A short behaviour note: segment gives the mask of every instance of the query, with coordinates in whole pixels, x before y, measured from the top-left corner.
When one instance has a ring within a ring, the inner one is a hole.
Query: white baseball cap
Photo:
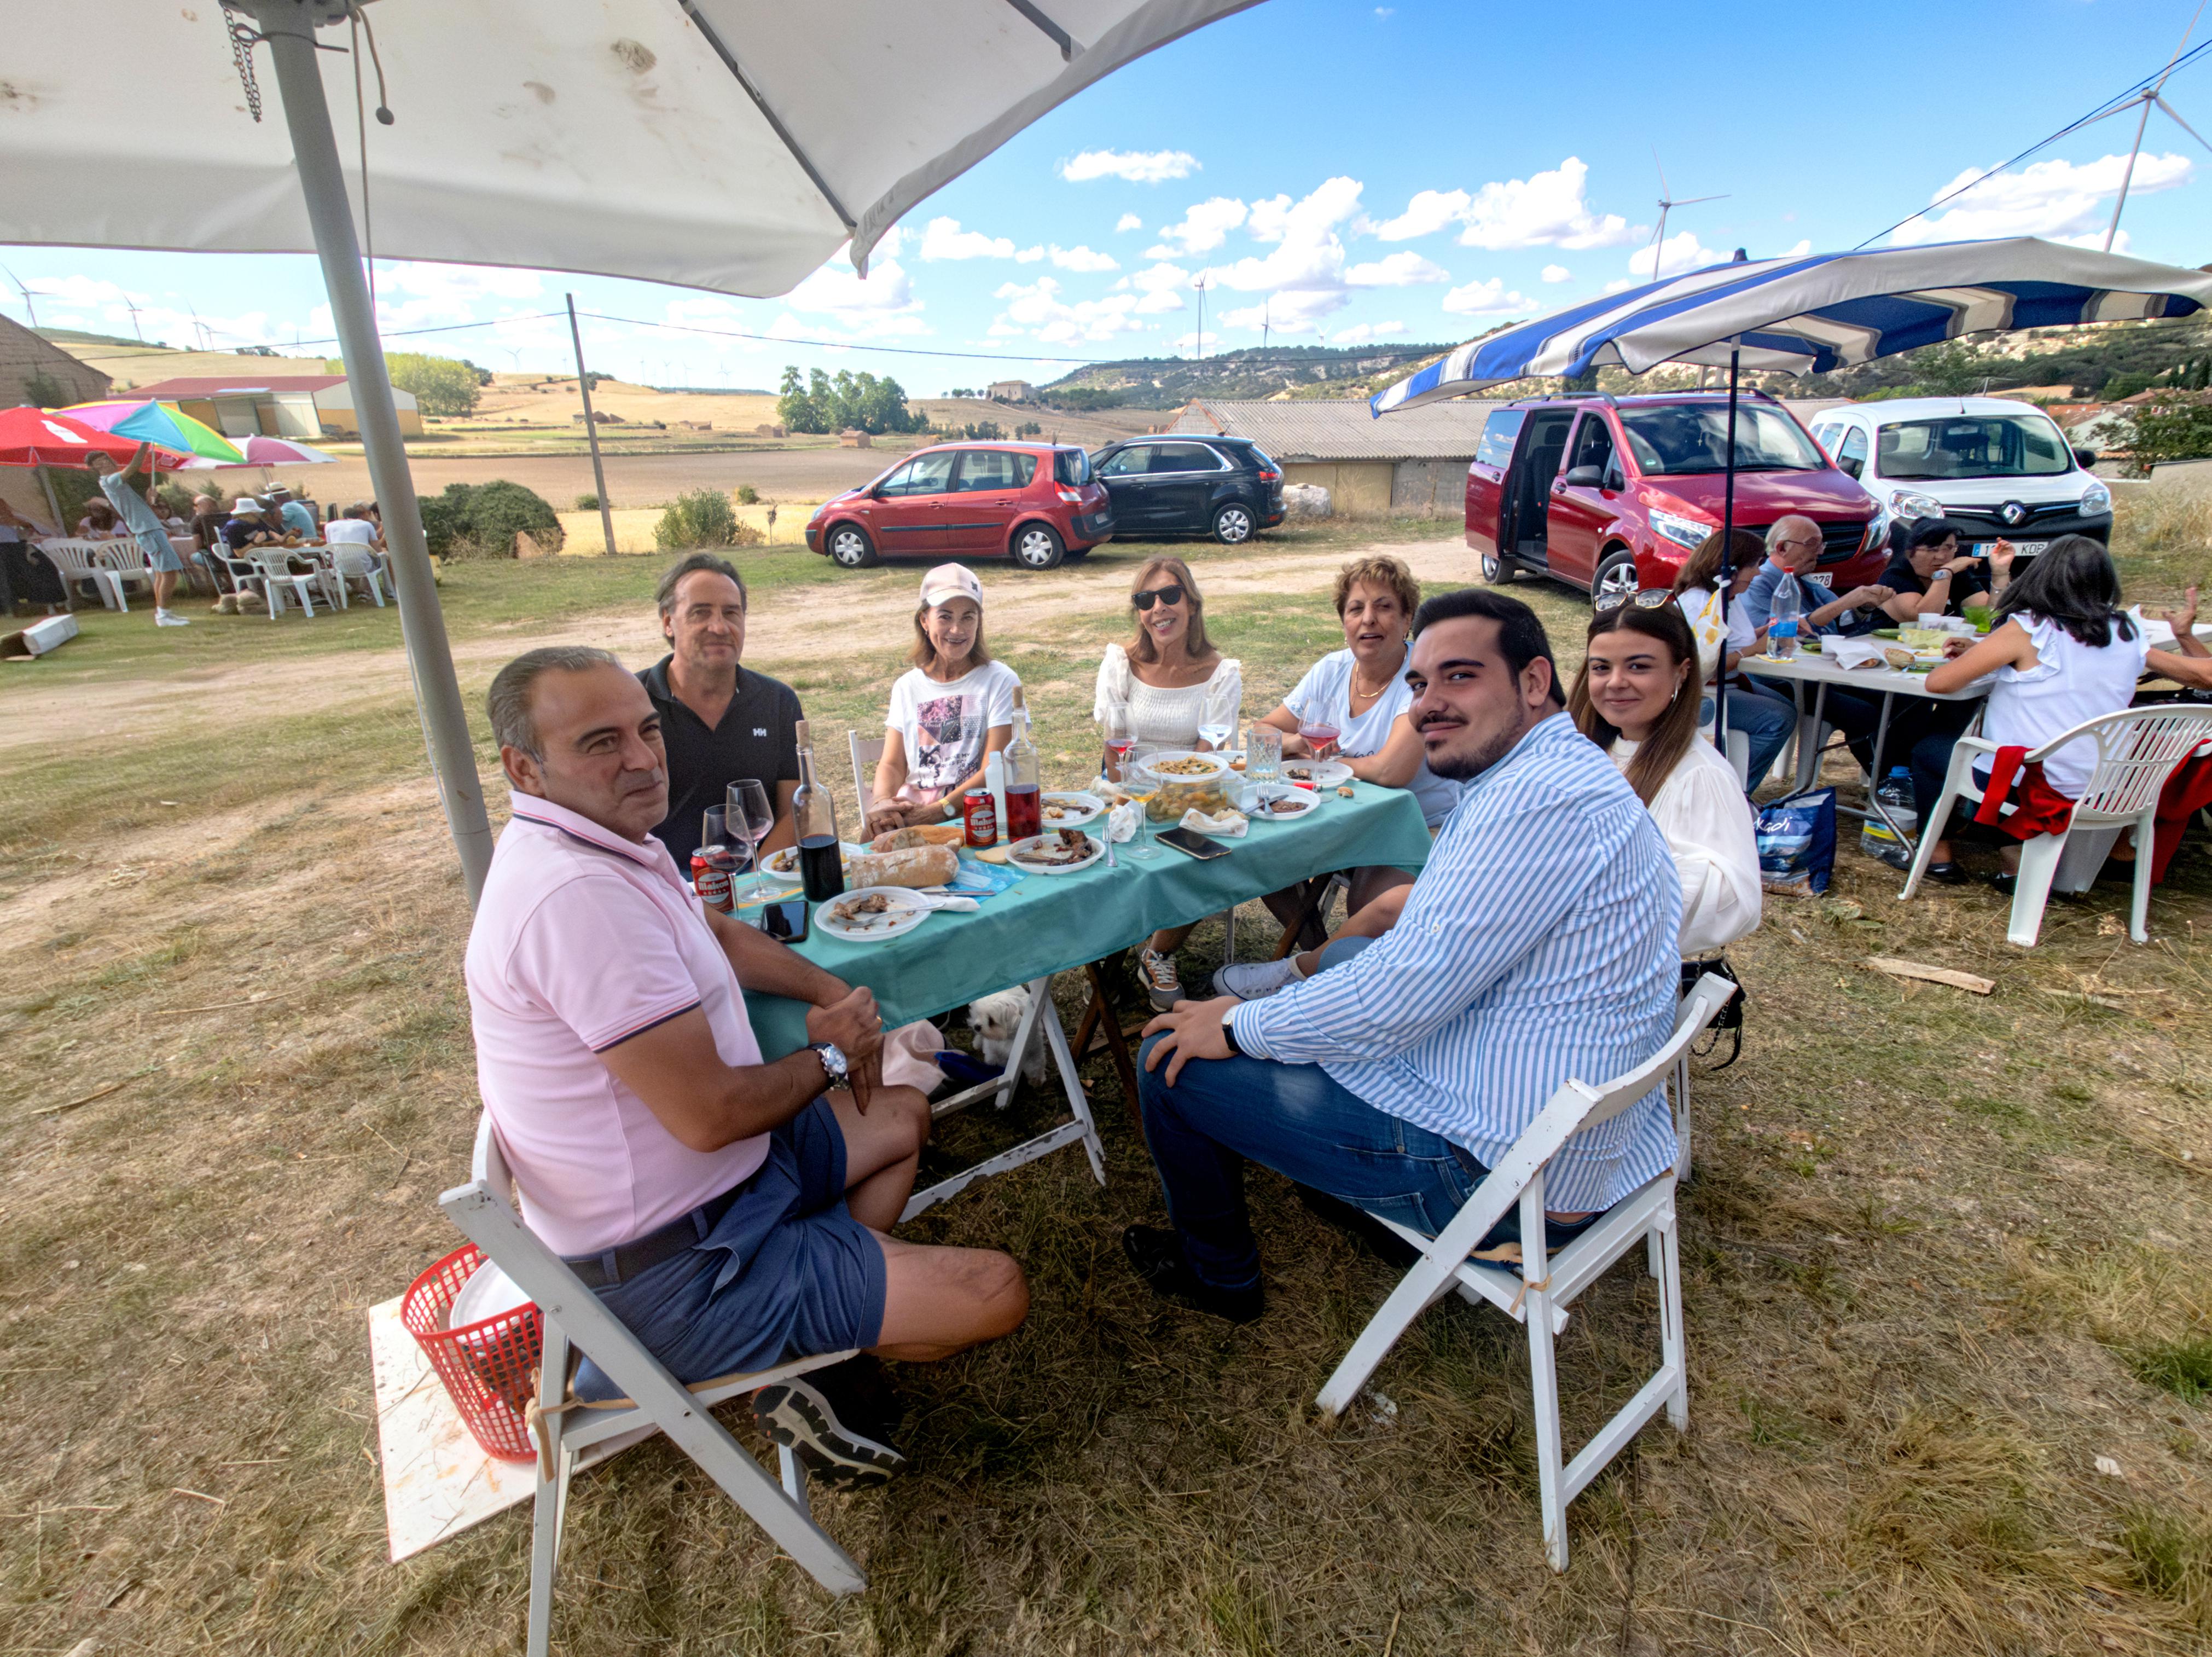
[[[923,577],[920,600],[926,606],[936,605],[953,597],[967,597],[981,608],[983,601],[982,589],[976,576],[963,564],[947,563],[931,569]]]

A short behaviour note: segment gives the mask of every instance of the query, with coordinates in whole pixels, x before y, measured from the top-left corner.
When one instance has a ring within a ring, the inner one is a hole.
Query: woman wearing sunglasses
[[[1132,601],[1136,636],[1129,644],[1109,643],[1097,673],[1093,718],[1103,723],[1111,706],[1126,708],[1131,733],[1138,742],[1158,747],[1205,749],[1224,745],[1236,730],[1241,716],[1241,663],[1221,655],[1206,637],[1202,596],[1187,564],[1176,557],[1154,557],[1139,569],[1133,583]],[[1139,971],[1154,1006],[1170,1009],[1182,992],[1173,955],[1194,929],[1185,926],[1156,932],[1139,954]]]
[[[1589,624],[1584,663],[1568,698],[1568,711],[1583,734],[1605,749],[1654,817],[1670,849],[1682,886],[1682,917],[1678,947],[1685,960],[1709,956],[1754,929],[1760,919],[1761,883],[1752,819],[1729,763],[1699,734],[1698,651],[1689,624],[1677,606],[1613,606],[1595,616]]]

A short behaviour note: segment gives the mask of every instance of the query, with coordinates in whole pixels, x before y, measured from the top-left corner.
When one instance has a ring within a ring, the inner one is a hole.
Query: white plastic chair
[[[1566,1506],[1662,1408],[1678,1431],[1687,1429],[1686,1356],[1674,1208],[1676,1173],[1671,1169],[1646,1183],[1553,1257],[1545,1246],[1545,1169],[1571,1135],[1613,1118],[1668,1079],[1693,1040],[1736,990],[1728,980],[1708,974],[1683,999],[1670,1039],[1634,1069],[1596,1087],[1573,1079],[1562,1083],[1528,1129],[1434,1240],[1387,1219],[1381,1221],[1422,1254],[1365,1327],[1319,1394],[1319,1406],[1340,1416],[1355,1400],[1389,1349],[1422,1313],[1453,1289],[1471,1303],[1488,1302],[1527,1327],[1545,1549],[1553,1569],[1563,1572],[1568,1563]],[[1564,1466],[1554,1345],[1575,1297],[1641,1241],[1660,1292],[1662,1362],[1634,1397]],[[1517,1202],[1524,1258],[1518,1275],[1469,1261],[1470,1251]]]
[[[2160,704],[2123,710],[2085,722],[2028,752],[2025,763],[2039,763],[2078,738],[2093,737],[2100,749],[2098,763],[2072,813],[2068,829],[2021,842],[2019,873],[2007,933],[2008,942],[2027,948],[2035,945],[2048,898],[2070,830],[2115,825],[2133,826],[2136,850],[2129,936],[2136,943],[2148,942],[2147,926],[2156,812],[2162,788],[2175,770],[2212,736],[2212,706]],[[1984,736],[1960,737],[1952,752],[1937,809],[1923,814],[1921,839],[1899,900],[1914,897],[1956,801],[1980,802],[1984,795],[1972,777],[1975,758],[1993,759],[1999,746]]]
[[[287,557],[281,551],[273,555],[256,553],[248,556],[269,603],[270,618],[276,619],[282,612],[287,594],[298,603],[310,619],[315,615],[312,594],[313,588],[321,584],[322,571],[302,574],[291,571]]]
[[[362,545],[341,543],[332,549],[331,572],[341,607],[345,608],[348,584],[359,582],[378,607],[385,607],[382,568],[373,549]]]
[[[76,537],[51,537],[36,543],[54,565],[63,579],[67,606],[73,612],[79,583],[89,583],[98,594],[104,608],[114,608],[116,601],[103,577],[95,557],[97,544]]]
[[[848,733],[848,744],[859,807],[860,823],[864,829],[872,804],[872,781],[885,746],[885,740],[881,731],[870,739],[856,729]]]
[[[128,612],[125,582],[142,582],[151,591],[154,572],[150,557],[135,539],[124,539],[93,544],[92,555],[94,576],[113,598],[110,607]]]
[[[525,1226],[512,1204],[514,1180],[488,1116],[479,1118],[471,1182],[444,1192],[439,1203],[447,1217],[541,1309],[544,1337],[538,1406],[531,1414],[538,1449],[526,1657],[547,1657],[556,1569],[573,1474],[659,1432],[664,1432],[792,1557],[831,1593],[855,1593],[866,1586],[860,1567],[809,1514],[805,1471],[790,1449],[779,1447],[781,1482],[771,1478],[711,1412],[714,1405],[765,1386],[850,1358],[850,1350],[810,1357],[750,1374],[726,1376],[686,1387],[665,1368],[550,1248]],[[635,1402],[606,1407],[576,1405],[567,1399],[572,1350],[581,1348]]]

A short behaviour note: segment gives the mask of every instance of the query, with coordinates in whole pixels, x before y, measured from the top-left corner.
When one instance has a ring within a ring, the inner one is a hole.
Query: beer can
[[[969,789],[963,797],[963,841],[968,847],[978,848],[994,846],[999,838],[995,805],[988,789]]]
[[[720,867],[702,853],[695,853],[691,859],[692,877],[696,892],[707,908],[727,914],[733,913],[734,905],[732,875],[730,869]]]

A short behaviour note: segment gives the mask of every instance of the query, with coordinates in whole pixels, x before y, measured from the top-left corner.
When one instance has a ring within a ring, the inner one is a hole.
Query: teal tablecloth
[[[1130,842],[1117,844],[1118,869],[1100,862],[1071,875],[1030,874],[971,913],[936,912],[913,931],[882,944],[848,943],[817,933],[799,947],[800,953],[849,984],[871,987],[889,1026],[933,1016],[993,991],[1103,958],[1160,929],[1192,922],[1315,875],[1358,866],[1384,865],[1419,871],[1428,856],[1431,839],[1413,795],[1362,783],[1351,800],[1328,790],[1321,808],[1298,822],[1255,823],[1227,856],[1202,862],[1164,847],[1150,862],[1133,858]],[[804,1005],[781,997],[748,996],[748,1008],[764,1056],[773,1060],[805,1044]]]

